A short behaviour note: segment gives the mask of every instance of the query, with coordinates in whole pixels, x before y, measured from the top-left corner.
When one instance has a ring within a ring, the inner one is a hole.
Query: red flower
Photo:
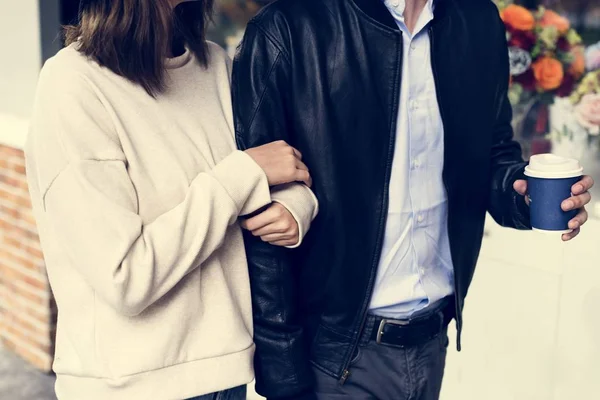
[[[568,73],[564,75],[563,80],[561,84],[557,90],[557,96],[562,97],[566,97],[571,95],[574,89],[576,83],[576,79],[569,73]]]
[[[514,83],[518,83],[522,86],[524,90],[531,91],[535,90],[536,86],[536,80],[532,70],[531,68],[522,74],[513,77],[513,79]]]
[[[516,30],[512,32],[511,37],[509,42],[509,46],[518,47],[527,51],[531,51],[535,44],[536,40],[535,33],[531,31],[516,31]]]
[[[557,48],[561,51],[566,52],[570,51],[571,46],[567,39],[563,36],[564,37],[560,37],[557,42]]]

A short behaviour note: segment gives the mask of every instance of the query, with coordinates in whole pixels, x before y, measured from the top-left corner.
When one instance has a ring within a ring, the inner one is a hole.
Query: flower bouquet
[[[557,98],[550,108],[550,138],[552,142],[552,152],[562,156],[580,159],[598,158],[598,137],[600,133],[600,69],[586,74],[569,98]]]
[[[554,11],[543,7],[531,11],[523,7],[513,4],[511,0],[496,0],[501,17],[506,27],[510,67],[510,85],[508,95],[514,110],[513,125],[516,137],[521,143],[526,157],[532,154],[551,152],[551,144],[546,135],[549,130],[550,116],[549,107],[557,99],[568,97],[585,71],[585,61],[584,50],[580,36],[572,29],[568,20]]]
[[[586,75],[573,93],[569,99],[574,106],[574,110],[577,121],[591,136],[596,136],[600,135],[600,65],[598,70],[590,72]]]
[[[575,30],[571,28],[568,20],[554,11],[541,7],[534,11],[529,10],[518,5],[501,2],[499,5],[501,17],[506,27],[509,52],[511,83],[509,97],[514,105],[534,98],[550,105],[555,97],[568,97],[572,92],[577,82],[585,72],[585,57],[581,39]]]
[[[587,63],[589,67],[596,67],[596,71],[587,72],[568,100],[572,111],[572,119],[577,127],[561,132],[552,132],[553,147],[558,151],[552,150],[558,154],[561,149],[573,148],[577,147],[582,148],[576,155],[586,167],[587,173],[595,178],[600,177],[600,64]],[[596,201],[594,208],[596,217],[600,218],[600,201]],[[596,198],[600,198],[600,188],[596,188],[592,195]]]

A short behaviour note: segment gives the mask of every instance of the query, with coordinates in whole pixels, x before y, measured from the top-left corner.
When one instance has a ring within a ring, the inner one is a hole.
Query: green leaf
[[[573,46],[577,45],[582,43],[582,39],[580,35],[573,29],[570,29],[567,33],[566,38],[570,45]]]

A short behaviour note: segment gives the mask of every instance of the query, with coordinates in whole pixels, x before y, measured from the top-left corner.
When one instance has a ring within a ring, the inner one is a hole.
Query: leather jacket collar
[[[396,31],[399,29],[394,19],[385,5],[381,0],[347,0],[355,3],[361,11],[371,18],[387,27]]]

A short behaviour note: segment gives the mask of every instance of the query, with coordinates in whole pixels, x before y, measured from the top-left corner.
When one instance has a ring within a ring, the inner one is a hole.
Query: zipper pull
[[[350,375],[350,372],[347,368],[343,373],[339,383],[341,384],[339,385],[344,385],[344,384]]]

